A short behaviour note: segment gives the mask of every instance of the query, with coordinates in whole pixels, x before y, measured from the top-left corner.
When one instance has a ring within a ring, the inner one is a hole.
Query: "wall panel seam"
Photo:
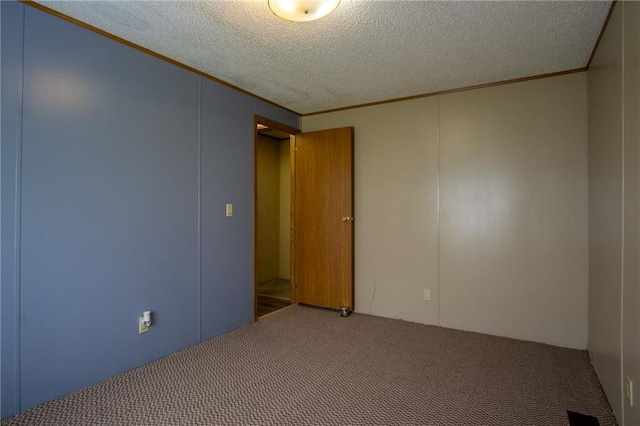
[[[20,314],[22,310],[21,301],[21,245],[22,223],[21,219],[22,205],[22,162],[23,140],[24,116],[24,73],[25,51],[26,21],[26,14],[25,7],[20,3],[20,11],[22,24],[20,37],[19,41],[20,45],[20,56],[18,77],[19,79],[18,87],[19,93],[18,117],[19,123],[17,127],[15,159],[16,168],[15,173],[15,206],[14,219],[15,223],[14,236],[14,246],[15,264],[14,268],[15,308],[15,376],[15,394],[17,411],[22,412],[22,403],[21,398],[22,394],[21,377],[22,368],[21,363],[21,331]]]
[[[621,270],[620,281],[620,377],[620,390],[622,398],[621,409],[621,423],[624,424],[626,405],[625,378],[624,377],[624,300],[625,280],[624,276],[625,256],[625,152],[625,90],[624,92],[625,70],[625,4],[621,1],[621,34],[621,78],[620,82],[621,98],[621,192],[621,258],[620,266]]]
[[[436,266],[437,264],[436,281],[438,286],[437,307],[437,325],[441,327],[441,299],[442,293],[441,270],[441,136],[440,132],[441,122],[441,96],[437,96],[437,124],[436,128],[437,150],[437,199],[436,203],[437,213],[437,248],[436,253],[437,259]]]
[[[197,246],[197,293],[197,298],[198,310],[197,314],[198,322],[197,326],[198,342],[202,342],[202,253],[202,190],[202,105],[203,77],[199,75],[198,82],[198,115],[197,152]]]

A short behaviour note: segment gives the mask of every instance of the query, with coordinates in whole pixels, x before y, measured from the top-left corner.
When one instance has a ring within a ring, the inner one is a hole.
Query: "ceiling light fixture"
[[[303,22],[315,20],[324,17],[336,9],[341,0],[268,0],[268,4],[273,13],[283,19],[296,22]]]

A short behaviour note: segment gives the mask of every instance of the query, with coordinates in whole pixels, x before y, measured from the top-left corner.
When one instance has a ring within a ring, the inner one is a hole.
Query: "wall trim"
[[[32,0],[17,0],[20,2],[106,37],[184,69],[262,101],[302,117],[384,104],[404,101],[465,91],[521,82],[538,79],[554,77],[579,72],[587,71],[595,54],[596,50],[605,31],[609,20],[617,1],[613,0],[612,4],[599,36],[586,66],[581,68],[500,81],[433,92],[360,104],[302,114],[259,96],[209,74],[134,43],[64,14]]]
[[[294,135],[302,132],[301,130],[278,122],[259,115],[255,113],[254,126],[255,128],[258,123],[270,127],[268,128],[272,128]],[[255,129],[257,134],[257,127],[256,129]]]
[[[353,109],[379,105],[423,98],[479,89],[534,80],[559,76],[587,71],[586,67],[551,73],[494,82],[445,90],[404,97],[385,100],[332,109],[309,113],[301,114],[301,117],[305,117],[310,116]]]
[[[267,99],[259,96],[232,84],[199,70],[151,50],[136,44],[110,33],[71,17],[32,0],[18,0],[19,2],[79,26],[93,32],[135,49],[186,70],[247,95],[297,115],[301,114]]]
[[[596,52],[601,40],[603,37],[615,7],[617,3],[617,0],[613,0],[611,6],[600,33],[594,46],[590,57],[587,63],[586,68],[588,70],[595,56]]]

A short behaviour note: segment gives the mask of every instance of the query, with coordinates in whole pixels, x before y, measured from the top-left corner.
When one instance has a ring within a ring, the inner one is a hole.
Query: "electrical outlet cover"
[[[431,301],[431,290],[429,289],[424,289],[424,300],[427,301]]]
[[[139,334],[145,333],[149,331],[149,326],[148,326],[144,323],[144,319],[143,317],[139,317]]]

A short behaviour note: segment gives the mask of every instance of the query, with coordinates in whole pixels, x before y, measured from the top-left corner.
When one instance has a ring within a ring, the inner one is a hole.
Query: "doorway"
[[[338,310],[342,316],[348,316],[354,307],[353,287],[353,128],[349,127],[301,133],[295,129],[256,115],[255,119],[254,168],[254,226],[255,232],[254,245],[254,318],[258,319],[291,305],[298,303]]]
[[[290,251],[291,244],[291,135],[298,131],[256,116],[255,157],[255,317],[257,319],[291,305],[295,297],[292,290],[291,279],[292,272]]]

